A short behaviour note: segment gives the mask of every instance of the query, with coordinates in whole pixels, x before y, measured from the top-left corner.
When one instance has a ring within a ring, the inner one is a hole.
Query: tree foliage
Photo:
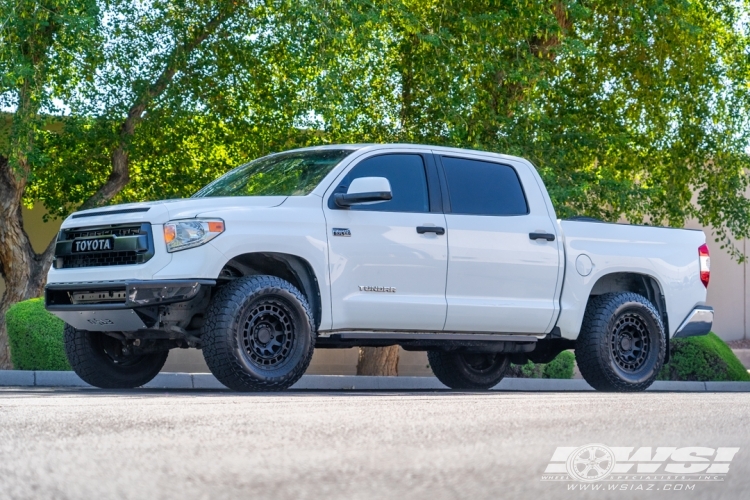
[[[748,234],[747,161],[749,96],[746,84],[748,66],[747,5],[733,1],[629,0],[598,2],[570,2],[527,0],[385,0],[378,2],[329,1],[325,2],[250,2],[182,62],[171,83],[153,102],[129,145],[132,181],[115,200],[153,199],[186,195],[233,166],[271,151],[317,143],[410,141],[482,149],[526,156],[534,161],[546,181],[560,216],[583,214],[604,219],[682,226],[689,218],[714,227],[725,242]],[[54,92],[72,111],[65,121],[65,133],[48,133],[46,157],[40,162],[25,200],[43,199],[54,214],[62,214],[84,202],[109,175],[111,149],[117,141],[119,123],[139,94],[180,56],[169,51],[184,42],[193,27],[214,15],[221,3],[155,2],[111,4],[99,24],[89,24],[99,49],[68,60],[66,74]]]
[[[41,200],[53,216],[63,216],[74,209],[96,203],[92,198],[113,174],[113,153],[121,145],[128,157],[128,183],[98,203],[186,196],[238,164],[280,149],[304,146],[316,135],[294,126],[302,112],[296,104],[299,90],[297,73],[310,71],[291,59],[294,26],[303,19],[293,2],[242,2],[238,1],[180,2],[112,2],[101,6],[98,29],[104,42],[95,50],[93,67],[78,69],[84,76],[54,94],[68,112],[50,117],[54,125],[38,132],[45,160],[37,163],[25,199],[27,205]],[[131,134],[123,141],[124,120],[134,117]],[[208,33],[205,26],[215,19],[223,20]]]
[[[620,219],[681,227],[690,218],[712,227],[723,244],[748,235],[747,175],[750,104],[748,89],[748,5],[731,1],[688,2],[683,0],[591,2],[525,1],[415,1],[401,0],[381,9],[371,5],[343,10],[333,41],[334,53],[318,76],[313,109],[331,141],[402,140],[483,149],[528,157],[539,167],[560,216],[587,215],[614,222]]]

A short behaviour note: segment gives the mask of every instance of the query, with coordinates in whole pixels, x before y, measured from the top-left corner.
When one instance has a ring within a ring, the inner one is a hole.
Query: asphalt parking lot
[[[146,390],[111,392],[89,389],[0,389],[0,498],[110,499],[213,498],[336,499],[415,498],[419,499],[576,498],[747,498],[750,493],[750,393],[671,393],[615,394],[591,393],[306,392],[260,395],[240,395],[223,391],[166,391]],[[597,442],[612,447],[740,447],[725,476],[706,481],[691,475],[688,480],[600,481],[593,483],[542,480],[556,447],[575,447]],[[579,491],[579,486],[588,484],[602,489]]]

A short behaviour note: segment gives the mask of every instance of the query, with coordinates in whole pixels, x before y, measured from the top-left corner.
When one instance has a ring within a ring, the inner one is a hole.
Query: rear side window
[[[429,199],[424,162],[421,155],[411,154],[386,154],[369,158],[356,165],[346,176],[336,192],[345,192],[352,180],[363,177],[384,177],[389,180],[393,198],[387,201],[370,204],[354,205],[349,209],[360,211],[413,212],[429,212]],[[332,209],[336,205],[331,205]]]
[[[503,216],[524,215],[528,214],[528,207],[520,181],[515,170],[511,167],[495,163],[460,158],[446,157],[441,157],[447,180],[452,214]]]

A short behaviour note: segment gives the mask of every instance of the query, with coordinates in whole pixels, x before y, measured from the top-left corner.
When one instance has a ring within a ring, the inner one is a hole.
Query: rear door
[[[500,162],[489,157],[440,155],[439,162],[442,166],[444,188],[447,192],[446,220],[448,235],[449,258],[446,294],[448,309],[445,331],[526,333],[546,333],[556,311],[555,298],[560,262],[559,240],[538,184],[526,165]]]
[[[445,323],[446,312],[445,289],[447,270],[447,244],[445,232],[445,218],[440,205],[439,179],[433,157],[429,152],[402,151],[374,152],[358,161],[325,194],[324,209],[328,229],[333,330],[425,330],[440,331]],[[333,200],[335,193],[345,193],[352,180],[362,177],[386,177],[391,184],[392,200],[343,208],[337,207]]]

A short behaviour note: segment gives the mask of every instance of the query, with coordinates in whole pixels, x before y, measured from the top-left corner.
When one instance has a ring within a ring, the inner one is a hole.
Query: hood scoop
[[[142,207],[140,208],[133,208],[114,210],[92,211],[88,211],[75,214],[72,215],[71,218],[79,218],[100,216],[104,216],[122,214],[145,212],[149,211],[151,207]]]

